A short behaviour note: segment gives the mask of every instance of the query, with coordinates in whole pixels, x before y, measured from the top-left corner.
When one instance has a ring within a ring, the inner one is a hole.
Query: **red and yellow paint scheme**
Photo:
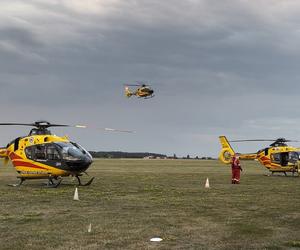
[[[80,180],[79,176],[86,171],[92,162],[92,158],[88,151],[76,143],[72,142],[66,137],[60,137],[52,134],[47,128],[57,126],[70,126],[68,125],[63,125],[51,124],[47,122],[37,122],[32,124],[0,123],[0,125],[15,125],[36,126],[30,132],[28,136],[20,137],[17,138],[8,144],[6,148],[0,148],[0,158],[4,158],[6,163],[11,159],[12,164],[19,175],[18,177],[21,181],[20,185],[27,179],[43,179],[45,178],[49,180],[49,186],[57,187],[60,183],[63,177],[70,176],[75,176],[80,184],[78,185],[83,185]],[[89,185],[93,181],[93,177],[89,182],[84,185]]]
[[[273,142],[270,146],[260,150],[256,153],[246,154],[242,154],[238,153],[240,159],[249,160],[257,160],[273,174],[275,172],[282,172],[286,175],[287,172],[297,173],[300,174],[300,167],[299,169],[300,161],[300,148],[291,147],[285,143],[290,141],[283,138],[279,138]],[[229,142],[225,136],[220,136],[219,138],[222,148],[219,157],[220,161],[226,164],[230,164],[232,156],[236,153],[231,146]],[[249,141],[270,141],[268,140],[242,140],[234,142]]]
[[[129,85],[125,85],[125,96],[129,98],[130,97],[134,95],[135,96],[140,97],[138,98],[143,98],[148,99],[154,97],[154,90],[149,87],[149,86],[145,84],[141,84],[135,85],[136,84],[131,84]],[[136,86],[139,87],[132,91],[129,88],[129,86]]]
[[[29,159],[25,152],[26,148],[35,145],[49,145],[55,142],[69,142],[66,138],[54,136],[54,135],[48,136],[50,135],[36,135],[22,138],[18,139],[18,148],[15,148],[15,143],[10,144],[7,149],[2,149],[3,154],[0,153],[0,157],[6,158],[10,159],[15,169],[20,175],[21,177],[29,179],[42,178],[48,178],[49,175],[56,177],[61,176],[61,177],[70,175],[70,172],[51,166],[47,164],[47,159]]]

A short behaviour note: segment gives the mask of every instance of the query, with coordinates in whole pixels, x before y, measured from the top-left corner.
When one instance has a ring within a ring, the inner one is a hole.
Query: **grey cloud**
[[[106,126],[131,128],[139,132],[129,138],[123,135],[99,135],[100,144],[94,140],[91,132],[72,132],[75,138],[94,149],[103,145],[110,149],[154,151],[182,154],[217,154],[218,146],[217,136],[222,133],[234,137],[269,135],[275,137],[288,133],[297,125],[283,126],[279,120],[292,120],[300,114],[297,108],[299,87],[298,66],[300,62],[298,45],[300,38],[297,34],[300,19],[295,11],[300,5],[292,2],[264,1],[259,4],[255,1],[160,1],[100,1],[88,1],[90,5],[82,5],[82,1],[36,1],[5,1],[6,17],[0,17],[0,75],[0,105],[10,110],[5,119],[24,120],[46,119],[72,123],[79,121],[102,124]],[[123,95],[123,83],[129,83],[136,80],[143,80],[151,82],[156,92],[155,98],[148,100],[125,99]],[[272,125],[279,129],[267,129]]]

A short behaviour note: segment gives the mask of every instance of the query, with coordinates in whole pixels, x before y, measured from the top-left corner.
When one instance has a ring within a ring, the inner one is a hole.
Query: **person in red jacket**
[[[232,158],[231,162],[232,172],[232,184],[240,184],[240,171],[242,171],[241,165],[239,159],[239,157],[236,153]]]

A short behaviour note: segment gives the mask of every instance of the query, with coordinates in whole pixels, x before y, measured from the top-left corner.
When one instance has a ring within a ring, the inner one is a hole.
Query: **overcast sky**
[[[52,129],[58,135],[69,135],[70,139],[78,142],[90,150],[146,151],[170,154],[198,156],[206,155],[217,156],[220,149],[218,135],[227,135],[229,139],[273,138],[284,137],[291,139],[300,139],[300,109],[299,105],[300,79],[300,2],[296,0],[247,0],[126,0],[25,0],[0,0],[0,92],[1,122],[31,122],[42,119],[57,123],[80,124],[134,130],[134,134],[109,133],[91,129],[87,130],[73,129]],[[155,97],[148,100],[124,97],[123,83],[150,82],[155,91]],[[15,137],[28,133],[28,128],[19,127],[0,127],[0,141],[3,146]],[[257,151],[258,147],[266,144],[250,144],[234,145],[240,151]]]

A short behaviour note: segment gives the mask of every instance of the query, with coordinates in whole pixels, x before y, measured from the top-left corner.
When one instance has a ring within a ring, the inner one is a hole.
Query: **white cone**
[[[74,193],[74,197],[73,200],[79,201],[78,189],[77,186]]]
[[[92,229],[92,224],[90,222],[88,229],[88,233],[91,233]]]
[[[206,180],[205,187],[206,188],[210,188],[209,181],[208,177]]]

